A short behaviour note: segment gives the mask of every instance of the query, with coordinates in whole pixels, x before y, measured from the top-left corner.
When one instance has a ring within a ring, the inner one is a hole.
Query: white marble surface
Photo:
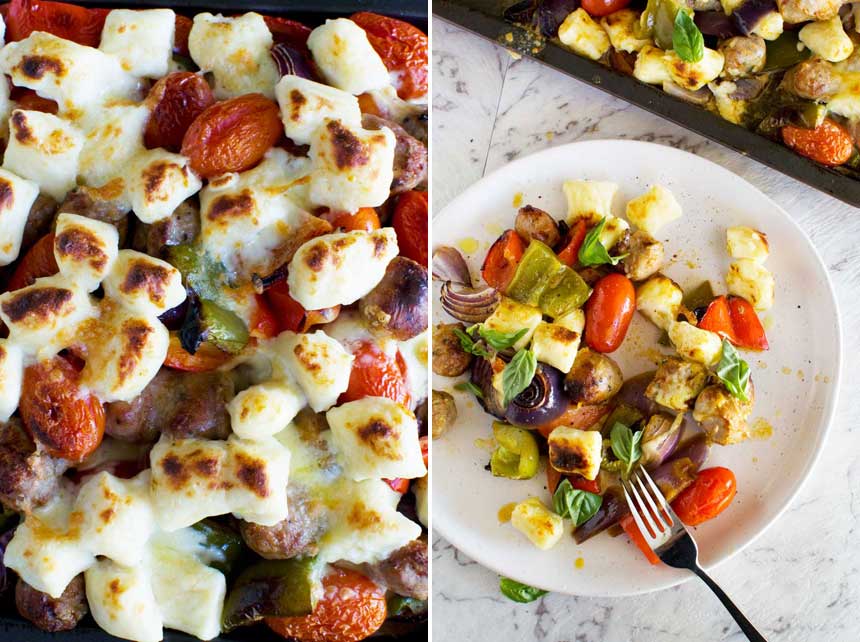
[[[853,387],[860,359],[860,212],[717,144],[528,59],[514,61],[506,51],[436,18],[433,22],[433,208],[437,212],[468,185],[512,159],[552,145],[592,138],[635,138],[680,147],[714,161],[739,174],[773,198],[800,223],[824,258],[836,287],[845,333],[844,384],[838,411],[826,448],[810,479],[788,511],[754,544],[712,573],[771,642],[849,642],[860,638],[860,409]],[[594,599],[549,595],[529,605],[513,604],[498,593],[498,578],[438,537],[433,542],[433,639],[443,641],[689,642],[745,639],[707,588],[698,580],[660,593],[625,599]]]

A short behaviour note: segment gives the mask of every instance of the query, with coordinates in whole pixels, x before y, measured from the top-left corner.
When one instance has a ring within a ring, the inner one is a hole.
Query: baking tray
[[[780,172],[856,207],[860,206],[860,181],[827,168],[805,158],[776,142],[730,122],[713,113],[667,94],[657,87],[645,84],[591,60],[578,55],[553,42],[549,42],[538,53],[517,52],[531,57],[617,97],[627,101],[758,161]],[[504,47],[504,36],[517,28],[502,18],[502,12],[516,0],[433,0],[433,15],[465,28]]]
[[[263,14],[280,15],[300,20],[311,26],[323,22],[326,18],[343,17],[358,11],[370,11],[401,18],[427,31],[428,0],[295,0],[247,2],[224,0],[133,0],[110,2],[79,0],[67,0],[76,4],[86,6],[120,8],[166,7],[188,15],[205,11],[233,14],[249,11],[257,11]],[[13,589],[0,603],[0,642],[55,642],[59,639],[71,642],[115,642],[119,639],[102,632],[89,615],[73,631],[55,634],[38,630],[19,616],[10,600]],[[214,642],[284,642],[283,638],[275,634],[263,625],[240,628],[216,638]],[[379,636],[370,639],[376,642],[428,642],[427,624],[423,624],[415,631],[395,637]],[[197,638],[171,630],[165,630],[164,642],[198,642]]]

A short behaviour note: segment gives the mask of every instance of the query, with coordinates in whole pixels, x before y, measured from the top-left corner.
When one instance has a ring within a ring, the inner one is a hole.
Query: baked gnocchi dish
[[[427,37],[414,25],[367,11],[313,25],[258,13],[181,15],[170,9],[92,9],[56,2],[15,0],[2,6],[0,116],[4,140],[0,181],[0,590],[35,627],[52,632],[73,630],[88,613],[110,635],[139,642],[157,642],[172,628],[204,640],[259,621],[288,640],[349,642],[426,623],[427,573]]]

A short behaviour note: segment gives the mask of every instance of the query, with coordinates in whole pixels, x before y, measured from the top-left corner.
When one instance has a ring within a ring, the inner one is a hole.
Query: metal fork
[[[760,634],[720,587],[705,572],[698,563],[698,550],[695,541],[674,512],[655,483],[642,467],[626,481],[622,481],[626,500],[640,533],[651,548],[664,563],[672,567],[688,569],[700,577],[719,599],[735,620],[743,633],[753,642],[767,642],[766,638]]]

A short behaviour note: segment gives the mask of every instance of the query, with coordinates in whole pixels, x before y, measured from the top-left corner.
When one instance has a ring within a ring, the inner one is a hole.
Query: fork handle
[[[760,634],[717,583],[708,576],[705,571],[696,565],[692,570],[695,574],[699,576],[719,599],[735,620],[741,630],[751,642],[767,642],[766,638]]]

